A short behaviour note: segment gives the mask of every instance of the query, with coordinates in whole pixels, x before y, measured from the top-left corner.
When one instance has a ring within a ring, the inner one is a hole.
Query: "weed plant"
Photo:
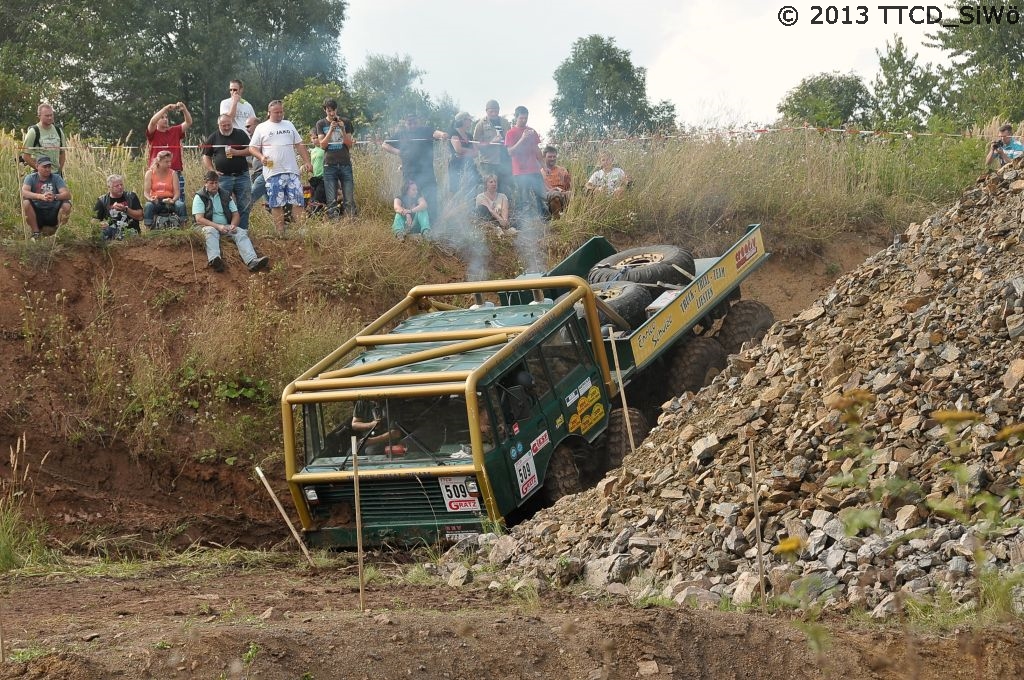
[[[774,228],[773,243],[798,250],[812,248],[839,232],[880,226],[900,231],[909,221],[921,219],[951,199],[983,169],[984,141],[980,138],[842,136],[802,131],[736,137],[708,136],[592,144],[566,144],[559,158],[572,174],[578,192],[562,219],[551,224],[551,255],[560,255],[594,234],[620,239],[666,240],[687,245],[702,255],[734,240],[734,228],[756,221]],[[97,228],[89,224],[89,211],[96,197],[105,192],[105,177],[114,173],[125,175],[128,189],[140,193],[146,164],[136,149],[91,147],[72,136],[65,173],[76,204],[65,239],[95,240]],[[380,225],[391,221],[391,201],[397,188],[398,162],[373,144],[360,144],[353,150],[359,223]],[[621,200],[582,196],[582,189],[595,164],[598,149],[609,148],[634,180],[630,191]],[[18,193],[26,167],[11,163],[0,168],[0,238],[11,241],[24,238]],[[185,150],[186,200],[198,189],[201,164],[194,150]],[[0,153],[11,159],[21,150],[21,134],[0,131]],[[447,148],[439,145],[436,163],[442,196],[446,190]],[[270,220],[260,209],[253,212],[254,234],[270,233]]]

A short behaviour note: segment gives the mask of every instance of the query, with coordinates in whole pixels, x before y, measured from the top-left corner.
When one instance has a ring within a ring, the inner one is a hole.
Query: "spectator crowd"
[[[267,266],[267,258],[257,256],[247,231],[253,206],[263,198],[278,234],[284,235],[289,222],[308,214],[323,214],[329,220],[357,215],[352,154],[355,130],[351,120],[340,112],[335,98],[323,101],[323,116],[309,131],[308,143],[286,116],[280,99],[268,103],[266,120],[260,121],[252,104],[244,98],[244,83],[238,79],[229,82],[227,97],[220,102],[217,126],[201,143],[202,186],[190,196],[186,191],[182,143],[194,121],[185,102],[168,103],[155,112],[146,126],[148,160],[140,194],[128,188],[125,176],[107,176],[107,193],[97,198],[92,213],[103,239],[119,240],[132,233],[185,226],[190,215],[195,229],[204,234],[209,267],[218,273],[225,268],[220,249],[221,236],[230,236],[244,261],[253,272]],[[401,188],[394,200],[393,232],[400,241],[415,233],[426,237],[437,230],[442,213],[452,229],[467,225],[506,235],[560,217],[573,197],[573,179],[566,168],[558,165],[558,148],[543,144],[541,135],[529,125],[529,110],[517,106],[512,122],[501,115],[498,101],[489,100],[479,121],[466,111],[457,114],[446,132],[426,125],[414,111],[407,114],[402,125],[380,148],[400,158]],[[67,144],[52,107],[43,103],[37,109],[38,121],[26,131],[21,159],[30,169],[21,186],[22,212],[32,240],[52,234],[70,218],[73,199],[64,178]],[[606,151],[599,156],[600,168],[586,181],[585,192],[619,196],[629,185],[629,178]],[[434,157],[436,142],[449,146],[447,193],[439,196]],[[302,173],[310,174],[309,187],[303,186]]]

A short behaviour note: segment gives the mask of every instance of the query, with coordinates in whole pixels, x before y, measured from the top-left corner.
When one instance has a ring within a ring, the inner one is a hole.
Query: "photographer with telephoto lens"
[[[1024,154],[1024,145],[1018,140],[1012,136],[1012,126],[1008,124],[1004,124],[999,129],[1000,137],[992,142],[988,153],[985,160],[986,166],[991,166],[993,161],[997,161],[1000,167]]]

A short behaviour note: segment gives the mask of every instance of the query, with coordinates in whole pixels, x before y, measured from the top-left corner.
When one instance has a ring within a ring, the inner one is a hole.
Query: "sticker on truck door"
[[[519,494],[521,498],[525,498],[533,489],[537,487],[539,482],[536,468],[532,452],[528,452],[515,462],[514,466],[517,480],[519,487]]]
[[[448,512],[480,511],[479,493],[476,487],[476,482],[468,481],[466,476],[461,477],[442,477],[438,478],[443,498]]]

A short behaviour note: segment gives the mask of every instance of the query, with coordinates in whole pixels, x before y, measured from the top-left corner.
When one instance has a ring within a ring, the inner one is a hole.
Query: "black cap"
[[[48,165],[52,166],[52,161],[50,157],[44,155],[38,157],[36,161],[37,168],[39,166]]]

